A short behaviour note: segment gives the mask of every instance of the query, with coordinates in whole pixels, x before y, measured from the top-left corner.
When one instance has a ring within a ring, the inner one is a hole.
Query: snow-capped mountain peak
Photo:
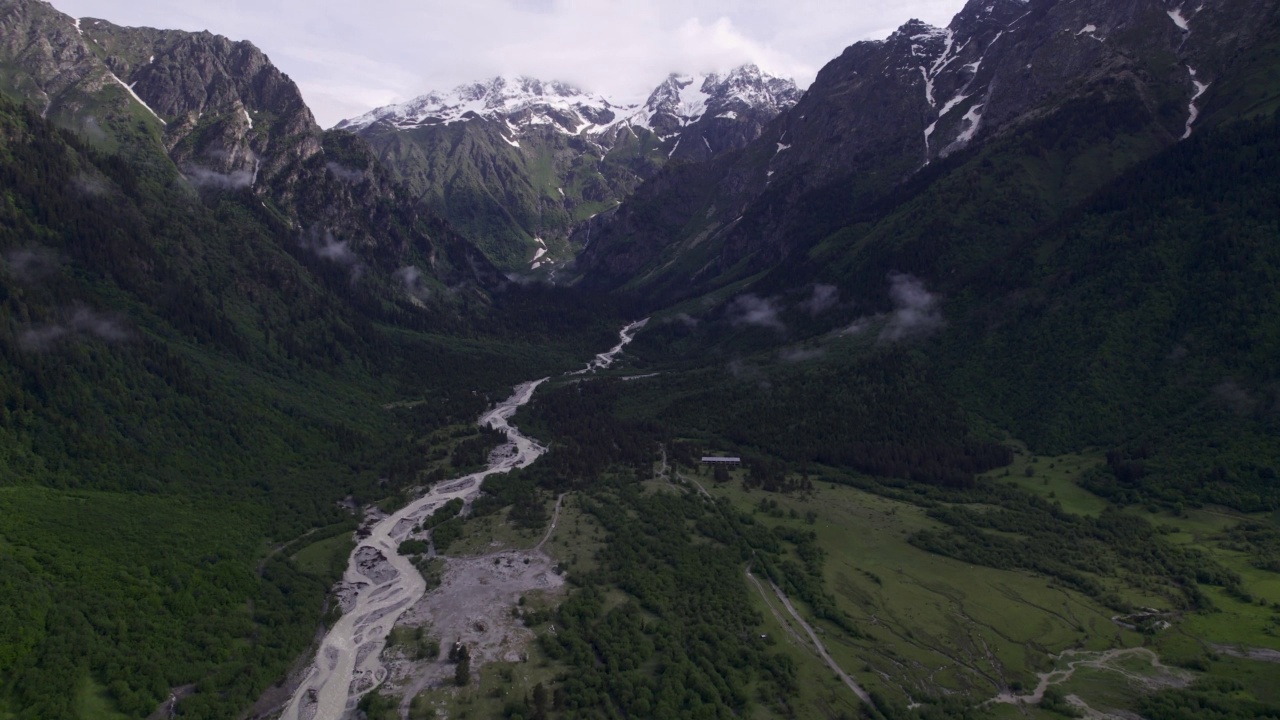
[[[626,119],[629,125],[648,128],[664,138],[676,134],[684,127],[708,116],[735,119],[739,113],[756,110],[774,114],[795,104],[801,94],[793,81],[768,75],[752,64],[746,64],[722,75],[716,73],[696,75],[672,74],[653,91],[641,109]]]
[[[357,132],[379,123],[401,130],[484,118],[504,123],[515,138],[534,127],[548,127],[566,134],[599,134],[620,126],[649,129],[665,139],[705,116],[733,118],[742,111],[761,110],[774,114],[796,102],[800,94],[793,81],[768,75],[754,65],[744,65],[725,74],[684,75],[672,74],[652,92],[643,104],[612,99],[559,81],[544,81],[526,76],[498,77],[482,82],[461,85],[448,92],[431,92],[404,103],[385,106],[339,124],[335,127]]]
[[[508,77],[499,76],[483,82],[461,85],[448,92],[431,92],[404,103],[380,107],[361,116],[339,123],[336,128],[357,131],[376,123],[385,123],[400,130],[426,125],[446,124],[480,117],[510,123],[517,126],[549,125],[569,134],[575,134],[594,125],[607,123],[616,117],[618,108],[602,96],[592,94],[561,81],[545,81],[524,76]]]

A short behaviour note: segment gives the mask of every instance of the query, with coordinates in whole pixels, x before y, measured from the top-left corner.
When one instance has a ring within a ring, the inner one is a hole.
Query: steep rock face
[[[402,189],[370,153],[366,144],[351,137],[326,139],[294,83],[253,45],[206,33],[120,27],[100,19],[72,19],[39,0],[0,0],[0,78],[7,90],[39,108],[46,116],[106,147],[134,148],[129,152],[164,153],[195,191],[207,194],[247,191],[273,214],[297,244],[355,272],[378,267],[389,273],[411,265],[442,283],[474,282],[487,287],[501,280],[483,257]]]
[[[1273,0],[1232,0],[1209,7],[1144,0],[1062,2],[1058,0],[985,0],[967,5],[944,30],[911,20],[883,41],[856,43],[825,67],[805,95],[713,176],[700,175],[701,189],[668,180],[641,188],[631,202],[585,229],[594,239],[578,261],[587,283],[642,286],[669,272],[697,273],[702,282],[721,283],[774,262],[819,239],[794,208],[813,214],[813,196],[839,184],[839,195],[821,202],[846,218],[930,164],[1058,113],[1104,113],[1113,118],[1111,136],[1125,138],[1108,158],[1099,159],[1092,187],[1130,162],[1177,141],[1193,131],[1219,77],[1229,72],[1233,60],[1276,15]],[[654,207],[687,206],[688,213],[649,222]],[[688,197],[705,197],[705,203],[689,206]],[[1107,138],[1080,138],[1090,144]]]
[[[64,104],[72,102],[82,85],[95,82],[99,88],[103,79],[92,63],[93,53],[81,36],[77,24],[54,10],[49,4],[32,0],[7,0],[0,4],[0,54],[11,67],[0,70],[0,82],[5,90],[38,107],[43,115],[57,117],[62,113]]]
[[[320,151],[320,131],[295,85],[254,46],[210,34],[118,27],[102,19],[72,19],[40,0],[6,0],[0,4],[0,26],[4,29],[0,52],[5,60],[4,85],[57,122],[94,136],[110,118],[130,111],[157,124],[166,152],[195,181],[234,187],[274,179],[283,169]]]
[[[758,137],[767,123],[799,100],[801,94],[793,82],[764,74],[755,65],[744,65],[723,76],[715,74],[696,77],[672,75],[651,94],[642,113],[637,113],[636,120],[641,120],[663,139],[676,139],[669,153],[670,159],[700,162],[726,151],[739,149]]]
[[[269,186],[298,163],[321,151],[321,133],[296,86],[250,42],[237,42],[205,32],[195,33],[114,26],[105,20],[85,19],[79,22],[86,38],[98,48],[105,65],[141,99],[164,123],[163,142],[173,161],[198,184],[237,186],[261,183]]]
[[[746,145],[783,109],[794,104],[799,95],[792,81],[771,77],[753,66],[744,66],[724,75],[670,76],[643,103],[605,98],[565,84],[526,78],[502,78],[461,86],[448,93],[433,92],[403,104],[380,108],[335,126],[363,136],[395,174],[503,267],[551,270],[572,253],[567,241],[574,228],[602,212],[612,209],[641,183],[671,161],[699,162]]]

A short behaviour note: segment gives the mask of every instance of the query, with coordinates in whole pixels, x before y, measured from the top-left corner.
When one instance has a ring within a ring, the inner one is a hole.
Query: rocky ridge
[[[627,283],[636,288],[676,277],[658,267],[657,260],[713,284],[730,280],[725,269],[748,273],[777,262],[811,241],[807,218],[797,211],[806,198],[840,186],[844,207],[853,208],[875,201],[926,167],[969,148],[976,148],[1052,117],[1068,117],[1074,113],[1108,113],[1114,116],[1108,132],[1128,139],[1117,143],[1093,183],[1130,162],[1184,139],[1206,120],[1215,100],[1214,88],[1263,29],[1275,22],[1276,4],[1270,0],[1232,0],[1214,5],[1146,0],[1059,2],[1055,0],[973,0],[943,29],[912,19],[882,41],[857,42],[823,68],[803,97],[736,155],[703,172],[658,178],[618,209],[579,229],[580,239],[592,238],[578,263],[584,281],[608,288]],[[706,285],[684,283],[687,292]]]
[[[670,162],[699,162],[740,147],[756,138],[770,120],[800,97],[793,81],[775,78],[748,64],[723,75],[671,75],[642,102],[597,96],[565,83],[543,81],[525,77],[501,78],[461,86],[448,93],[434,92],[402,104],[380,108],[336,126],[366,139],[386,166],[429,205],[483,249],[491,260],[508,269],[551,273],[576,251],[567,241],[576,227],[596,214],[612,209],[640,184]]]
[[[411,268],[417,278],[488,284],[501,280],[478,252],[407,196],[361,142],[344,133],[326,134],[317,124],[296,85],[253,44],[208,33],[121,27],[97,18],[72,19],[41,0],[0,0],[0,83],[41,110],[46,117],[109,149],[126,149],[132,153],[162,153],[195,193],[249,192],[295,236],[295,243],[353,271],[385,265],[386,273]]]

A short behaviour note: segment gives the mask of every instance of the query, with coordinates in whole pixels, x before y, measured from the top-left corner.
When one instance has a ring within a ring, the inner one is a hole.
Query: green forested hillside
[[[1275,365],[1279,218],[1276,207],[1279,139],[1275,115],[1208,128],[1077,199],[1035,185],[1047,167],[1029,159],[1035,146],[1062,157],[1089,150],[1088,142],[1064,151],[1055,133],[1020,136],[929,171],[878,209],[747,284],[680,306],[666,316],[638,339],[634,352],[655,369],[695,367],[715,358],[698,382],[659,377],[636,391],[673,398],[639,404],[640,411],[800,461],[832,461],[832,449],[927,435],[960,439],[965,433],[930,431],[954,417],[952,428],[997,429],[1028,441],[1037,452],[1057,453],[1089,447],[1113,450],[1114,480],[1096,479],[1098,490],[1118,500],[1217,502],[1252,511],[1277,504]],[[903,317],[920,323],[921,333],[903,339],[889,331]],[[896,293],[903,277],[911,278],[918,306],[904,305]],[[871,425],[852,419],[875,407]],[[819,287],[827,301],[815,312]]]
[[[588,316],[556,291],[474,284],[416,295],[390,274],[397,262],[315,247],[245,190],[195,194],[158,150],[131,144],[129,158],[93,148],[24,107],[5,102],[0,111],[0,518],[0,717],[55,718],[84,715],[84,704],[145,717],[177,686],[196,685],[183,711],[195,717],[229,717],[244,708],[304,650],[317,624],[334,568],[301,570],[289,557],[308,543],[351,528],[354,520],[337,502],[350,494],[361,503],[395,495],[428,465],[418,439],[446,424],[471,424],[482,408],[516,382],[575,362],[613,337],[613,323],[597,302]],[[372,216],[406,239],[449,232],[443,225],[390,206]]]
[[[957,325],[947,341],[948,359],[957,369],[953,384],[977,410],[1050,452],[1067,447],[1124,445],[1146,469],[1125,471],[1116,459],[1117,484],[1106,483],[1107,492],[1121,500],[1152,496],[1171,501],[1183,497],[1253,510],[1277,507],[1280,489],[1275,481],[1280,417],[1274,386],[1280,352],[1280,246],[1280,205],[1280,123],[1274,115],[1198,135],[1125,175],[1059,225],[1031,237],[1008,258],[988,266],[989,283],[956,300]]]

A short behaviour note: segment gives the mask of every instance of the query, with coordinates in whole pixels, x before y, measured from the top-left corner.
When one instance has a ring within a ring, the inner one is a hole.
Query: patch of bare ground
[[[1280,651],[1268,648],[1258,648],[1226,644],[1213,644],[1212,648],[1219,653],[1240,658],[1263,662],[1280,663]]]
[[[402,616],[396,626],[412,628],[424,627],[428,635],[441,643],[441,657],[433,660],[417,660],[399,647],[389,647],[382,658],[390,674],[382,692],[401,698],[404,713],[414,697],[425,690],[454,683],[455,666],[447,660],[448,649],[458,641],[468,647],[473,673],[492,661],[519,662],[527,658],[527,646],[534,636],[515,613],[521,597],[537,593],[558,597],[566,581],[554,569],[554,561],[539,549],[522,551],[509,551],[469,558],[446,558],[441,585],[428,593]]]
[[[1145,648],[1125,648],[1100,652],[1077,650],[1067,650],[1058,656],[1058,666],[1053,670],[1039,674],[1039,683],[1030,695],[1018,695],[1010,691],[1003,692],[983,704],[1040,704],[1048,687],[1069,681],[1079,667],[1111,672],[1121,676],[1133,687],[1149,692],[1171,687],[1185,687],[1193,681],[1194,675],[1188,671],[1164,665],[1155,653]],[[1138,656],[1149,662],[1149,669],[1138,671],[1124,665],[1122,660]],[[1081,709],[1105,717],[1113,717],[1091,709],[1079,697],[1071,696],[1068,700]]]

